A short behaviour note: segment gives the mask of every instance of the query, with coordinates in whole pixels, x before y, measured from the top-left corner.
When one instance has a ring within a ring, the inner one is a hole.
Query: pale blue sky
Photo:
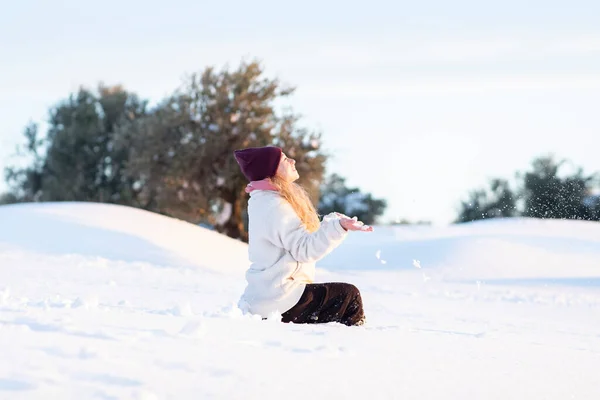
[[[535,156],[550,152],[570,159],[590,172],[600,170],[600,3],[596,1],[506,1],[489,4],[479,1],[387,2],[305,1],[292,5],[279,1],[231,1],[226,3],[197,1],[38,1],[23,1],[6,4],[0,14],[0,169],[6,166],[28,120],[44,121],[49,107],[82,85],[94,87],[100,81],[123,86],[155,101],[175,89],[184,74],[199,71],[208,65],[237,65],[243,57],[262,59],[268,74],[298,87],[291,104],[304,118],[303,125],[323,131],[324,147],[334,155],[327,168],[348,177],[348,183],[389,200],[388,218],[428,219],[441,224],[454,219],[459,200],[494,176],[511,177],[514,171],[526,169]]]

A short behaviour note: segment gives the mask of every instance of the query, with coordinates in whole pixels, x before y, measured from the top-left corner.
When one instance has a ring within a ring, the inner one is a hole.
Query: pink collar
[[[253,181],[248,184],[245,189],[245,193],[250,193],[255,190],[263,190],[278,191],[276,187],[269,181],[269,180],[266,179],[258,181]]]

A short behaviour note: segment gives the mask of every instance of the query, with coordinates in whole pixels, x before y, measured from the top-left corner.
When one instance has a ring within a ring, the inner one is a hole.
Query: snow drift
[[[248,267],[247,246],[239,241],[232,239],[213,231],[179,220],[142,210],[124,206],[103,204],[61,202],[63,203],[38,203],[20,204],[0,207],[0,244],[33,252],[49,254],[74,254],[106,258],[110,260],[149,262],[157,265],[178,267],[191,266],[201,267],[226,272],[242,272]]]
[[[338,325],[289,325],[241,314],[235,305],[245,285],[244,272],[248,265],[246,244],[178,220],[122,206],[75,203],[48,203],[0,206],[0,398],[21,399],[75,398],[84,399],[310,398],[545,399],[594,399],[600,396],[596,372],[600,348],[600,223],[518,219],[486,221],[447,227],[376,227],[376,233],[352,233],[344,244],[318,264],[318,281],[351,281],[362,290],[368,322],[364,327],[349,328]]]

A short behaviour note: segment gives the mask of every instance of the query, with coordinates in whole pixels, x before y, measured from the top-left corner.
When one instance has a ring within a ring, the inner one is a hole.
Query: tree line
[[[571,173],[564,172],[565,168],[573,165],[569,160],[558,160],[552,155],[545,155],[533,159],[530,170],[523,172],[516,172],[513,185],[505,178],[494,178],[489,181],[488,187],[474,190],[469,193],[467,200],[461,202],[457,222],[465,222],[490,218],[509,217],[515,217],[519,216],[537,218],[589,220],[594,221],[600,220],[600,193],[599,188],[600,176],[597,172],[589,175],[584,174],[582,168],[578,167]]]
[[[242,62],[236,69],[207,67],[199,73],[186,77],[174,92],[151,107],[149,101],[119,86],[99,85],[96,90],[81,88],[49,109],[47,129],[42,133],[39,124],[31,123],[24,129],[24,143],[16,149],[22,163],[5,168],[5,178],[10,190],[0,196],[0,203],[63,201],[78,201],[120,204],[140,208],[196,223],[207,224],[230,237],[247,240],[247,217],[244,212],[248,197],[244,190],[247,183],[232,155],[234,149],[271,145],[280,146],[291,157],[296,159],[301,184],[306,188],[322,215],[334,210],[357,216],[370,225],[386,210],[386,201],[346,186],[344,178],[337,175],[325,176],[325,165],[329,156],[321,147],[321,134],[308,129],[300,124],[300,117],[289,108],[275,107],[293,95],[294,88],[266,76],[262,65],[258,61]]]
[[[5,178],[10,190],[0,196],[0,204],[23,202],[72,201],[111,203],[136,207],[196,223],[207,225],[234,238],[247,240],[247,217],[244,212],[248,197],[244,190],[246,181],[232,155],[233,150],[246,147],[277,145],[296,161],[301,183],[308,191],[320,214],[339,211],[372,225],[385,212],[387,202],[346,184],[345,178],[336,174],[325,175],[325,165],[330,155],[321,148],[321,134],[302,126],[300,117],[290,108],[276,107],[294,94],[294,88],[266,76],[260,62],[241,62],[236,69],[208,67],[185,78],[172,94],[150,106],[150,102],[120,86],[99,85],[95,90],[82,87],[50,108],[46,129],[42,132],[39,124],[31,123],[23,130],[24,141],[16,151],[22,162],[5,168]],[[570,174],[563,173],[569,161],[544,156],[534,159],[529,171],[516,173],[513,184],[504,178],[491,178],[487,187],[472,190],[459,206],[456,223],[490,218],[523,216],[541,218],[600,220],[600,197],[597,193],[599,179],[598,174],[585,175],[580,167]],[[399,224],[412,223],[403,219]]]

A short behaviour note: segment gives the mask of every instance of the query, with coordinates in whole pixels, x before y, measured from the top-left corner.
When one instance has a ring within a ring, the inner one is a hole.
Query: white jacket
[[[319,228],[314,234],[307,231],[290,204],[276,192],[265,190],[253,190],[248,204],[249,226],[249,258],[251,265],[246,274],[247,286],[239,304],[242,310],[268,318],[272,313],[282,314],[294,306],[300,299],[307,283],[313,283],[315,275],[315,263],[329,253],[341,243],[347,234],[336,216],[331,214],[323,219]]]

